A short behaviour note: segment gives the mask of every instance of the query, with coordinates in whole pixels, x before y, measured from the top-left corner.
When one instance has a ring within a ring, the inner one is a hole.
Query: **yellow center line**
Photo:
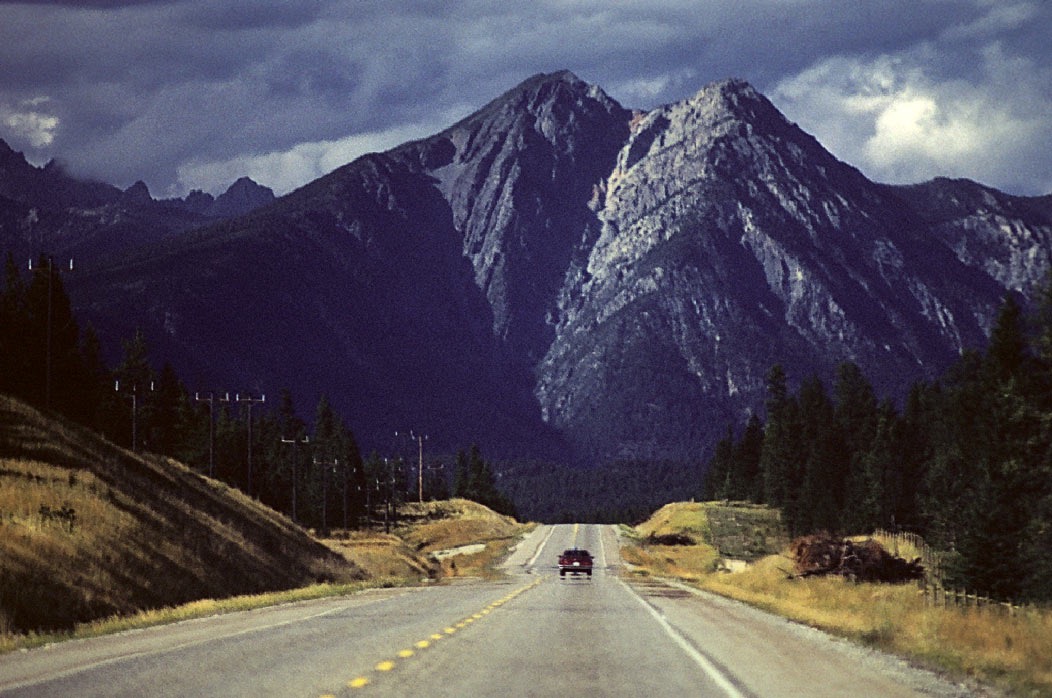
[[[443,639],[456,633],[458,629],[462,629],[474,622],[483,618],[493,610],[517,597],[521,594],[535,587],[542,582],[544,578],[539,578],[530,584],[518,589],[499,600],[493,602],[478,613],[466,618],[452,626],[446,627],[442,633],[435,633],[431,635],[429,640],[422,640],[413,645],[418,649],[425,649],[431,646],[431,642]],[[347,687],[353,689],[363,688],[371,684],[371,679],[367,676],[359,676],[346,683]],[[379,662],[374,668],[375,672],[392,672],[397,666],[396,661],[386,660]],[[403,659],[412,658],[416,653],[411,648],[399,651],[397,656]],[[336,698],[331,694],[324,694],[319,698]]]

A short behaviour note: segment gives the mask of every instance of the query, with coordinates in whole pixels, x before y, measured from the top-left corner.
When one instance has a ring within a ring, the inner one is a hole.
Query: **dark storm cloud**
[[[687,97],[712,80],[735,76],[747,79],[839,156],[880,181],[914,181],[939,174],[970,177],[1020,193],[1052,192],[1052,167],[1042,156],[1052,138],[1052,66],[1045,28],[1052,24],[1048,2],[944,0],[843,3],[838,0],[734,0],[629,2],[612,0],[541,0],[534,3],[405,1],[229,2],[222,0],[187,0],[178,2],[17,3],[0,5],[0,136],[38,162],[57,156],[76,171],[126,186],[142,178],[156,195],[180,194],[194,186],[216,191],[243,173],[285,192],[371,149],[382,149],[441,129],[533,74],[568,68],[630,107],[648,108]]]

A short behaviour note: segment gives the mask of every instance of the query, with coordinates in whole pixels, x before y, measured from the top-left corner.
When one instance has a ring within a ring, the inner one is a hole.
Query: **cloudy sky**
[[[1052,3],[1045,0],[551,0],[391,0],[98,0],[15,2],[0,0],[0,137],[38,166],[54,157],[74,173],[127,187],[141,178],[156,197],[180,196],[195,188],[218,194],[243,174],[283,194],[359,156],[439,131],[535,73],[569,69],[627,106],[645,109],[686,98],[713,80],[744,77],[835,154],[878,181],[904,183],[938,176],[967,177],[1019,195],[1052,194]]]

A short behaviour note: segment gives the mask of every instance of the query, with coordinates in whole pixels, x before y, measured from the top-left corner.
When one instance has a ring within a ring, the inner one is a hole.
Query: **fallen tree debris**
[[[828,575],[837,575],[860,582],[901,583],[924,578],[925,571],[920,558],[909,561],[888,553],[880,543],[873,539],[857,542],[825,534],[816,534],[797,538],[791,543],[791,551],[795,561],[797,573],[789,578]]]
[[[651,533],[646,539],[646,544],[651,545],[678,546],[688,546],[695,545],[696,541],[688,535],[681,533],[657,534]]]

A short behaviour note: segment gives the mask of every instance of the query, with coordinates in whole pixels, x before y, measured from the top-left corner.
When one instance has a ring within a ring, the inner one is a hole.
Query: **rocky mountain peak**
[[[477,283],[493,308],[495,334],[533,362],[541,356],[550,338],[551,322],[566,269],[581,263],[586,245],[599,229],[589,204],[613,167],[617,153],[628,134],[631,114],[599,89],[584,82],[568,70],[531,77],[440,135],[393,151],[395,156],[423,167],[436,179],[438,189],[449,202],[455,227],[462,233],[464,255],[471,261]]]
[[[208,210],[208,215],[223,218],[231,218],[246,214],[260,207],[273,202],[276,198],[272,189],[258,184],[249,177],[241,177],[232,184],[224,193],[217,197]]]
[[[964,348],[981,346],[1006,289],[1029,295],[1052,263],[1052,199],[1013,197],[973,183],[942,180],[913,187],[879,186],[833,156],[743,79],[711,83],[686,99],[642,112],[630,110],[568,71],[535,75],[439,134],[356,160],[282,198],[265,211],[187,236],[168,235],[164,255],[132,254],[95,280],[78,273],[92,324],[119,337],[142,325],[174,365],[198,367],[214,380],[269,381],[307,394],[321,386],[340,398],[366,443],[374,443],[395,424],[421,424],[458,444],[490,438],[508,445],[511,431],[528,447],[556,432],[582,461],[622,458],[698,460],[715,440],[763,404],[764,377],[775,362],[796,378],[831,375],[840,361],[855,361],[882,395],[901,395],[909,382],[939,373]],[[20,181],[0,178],[0,192],[17,191],[7,230],[19,235],[29,201],[53,205],[72,183],[26,164]],[[159,204],[122,218],[123,231],[155,230],[177,206]],[[246,178],[214,202],[268,202],[273,195]],[[186,198],[194,213],[166,230],[200,220],[206,194]],[[124,244],[144,237],[113,235],[81,234],[80,239]],[[277,307],[291,320],[277,331],[265,316]],[[0,162],[18,160],[0,146]],[[222,260],[223,273],[201,274]]]
[[[7,167],[11,164],[19,165],[23,164],[27,164],[23,153],[13,150],[6,141],[0,138],[0,167]]]
[[[143,181],[139,180],[123,191],[122,203],[133,205],[138,205],[147,204],[153,201],[153,200],[147,185]]]

